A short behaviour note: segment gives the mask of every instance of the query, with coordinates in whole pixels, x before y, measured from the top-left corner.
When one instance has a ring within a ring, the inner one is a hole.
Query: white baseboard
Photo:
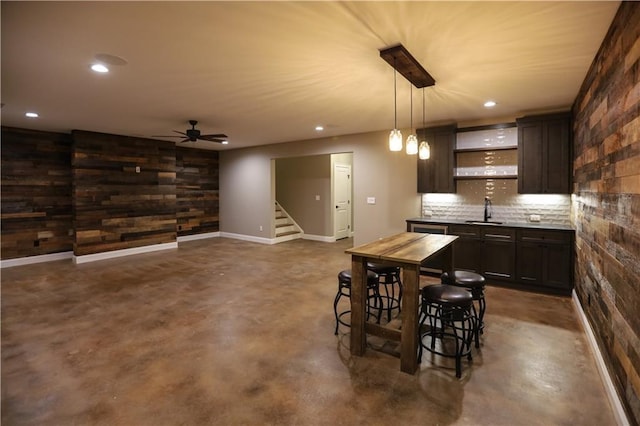
[[[246,241],[259,243],[264,244],[275,244],[275,239],[266,238],[262,237],[250,236],[252,235],[238,234],[225,232],[221,232],[220,237],[235,239]]]
[[[175,249],[179,246],[177,242],[170,243],[158,244],[139,247],[92,254],[73,257],[74,263],[78,264],[102,260],[115,258],[132,255],[170,249]]]
[[[336,238],[332,236],[310,235],[312,234],[304,234],[303,233],[302,238],[306,240],[310,240],[331,243],[336,241]]]
[[[73,254],[72,250],[67,252],[63,252],[44,255],[32,256],[14,259],[9,259],[0,261],[0,269],[5,268],[32,264],[46,262],[60,260],[71,259],[73,258]]]
[[[572,299],[576,308],[580,320],[587,336],[587,340],[594,356],[598,370],[602,380],[617,423],[619,426],[628,426],[630,425],[618,394],[616,390],[607,367],[601,353],[594,334],[574,289],[572,292]]]
[[[204,233],[191,235],[179,236],[177,238],[177,243],[197,240],[211,238],[220,237],[221,232],[211,232],[209,233]]]

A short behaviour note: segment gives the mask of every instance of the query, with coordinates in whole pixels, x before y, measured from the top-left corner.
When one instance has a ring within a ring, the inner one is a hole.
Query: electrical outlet
[[[433,214],[434,213],[430,210],[424,210],[423,212],[423,216],[426,217],[431,217]]]
[[[259,230],[262,231],[263,231],[263,226],[259,226]]]
[[[320,199],[320,195],[316,195],[315,198],[316,201],[319,201]]]
[[[540,222],[541,218],[540,215],[534,214],[533,214],[529,216],[529,220],[532,222]]]
[[[140,166],[136,166],[135,168],[135,172],[138,173],[140,173]]]

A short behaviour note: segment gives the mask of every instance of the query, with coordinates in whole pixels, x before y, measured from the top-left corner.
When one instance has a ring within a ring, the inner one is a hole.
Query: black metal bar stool
[[[367,265],[367,269],[379,275],[379,286],[384,288],[384,295],[380,294],[384,304],[383,309],[387,311],[387,321],[391,321],[391,314],[393,310],[398,309],[398,315],[401,311],[401,303],[403,292],[403,288],[400,276],[400,267],[389,266],[370,262]],[[395,285],[396,283],[398,287],[398,294],[396,298]]]
[[[477,310],[474,302],[473,309],[476,319],[476,328],[474,331],[475,347],[479,349],[479,335],[483,333],[484,329],[484,317],[486,308],[486,304],[484,292],[485,288],[485,279],[482,275],[472,272],[458,270],[454,270],[453,275],[454,279],[451,278],[448,272],[444,272],[441,276],[441,283],[465,288],[470,292],[474,301],[478,304]]]
[[[374,316],[379,324],[382,308],[382,300],[379,293],[378,286],[379,276],[375,273],[371,271],[367,271],[367,304],[366,311],[368,320],[370,316]],[[334,312],[336,321],[335,334],[338,335],[338,328],[340,323],[350,328],[350,324],[346,322],[341,317],[350,313],[350,309],[338,313],[337,306],[340,299],[344,296],[350,299],[351,287],[352,271],[348,269],[341,271],[338,275],[338,291],[334,300]],[[373,299],[373,307],[379,311],[377,315],[371,312],[371,299]]]
[[[461,360],[464,355],[471,361],[471,342],[474,336],[475,318],[473,311],[473,300],[471,294],[467,290],[449,285],[438,284],[424,287],[421,291],[421,316],[418,335],[420,345],[419,350],[418,362],[421,362],[423,349],[435,354],[442,356],[455,358],[456,370],[456,377],[461,378]],[[439,337],[440,341],[439,349],[436,346],[436,341]],[[455,345],[454,351],[450,349],[452,341]],[[425,337],[430,337],[429,342],[425,343]],[[428,320],[428,327],[424,326]]]

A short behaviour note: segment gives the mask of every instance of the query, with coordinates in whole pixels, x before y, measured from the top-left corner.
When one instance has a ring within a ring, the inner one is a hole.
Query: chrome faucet
[[[484,206],[484,222],[485,222],[489,221],[487,220],[492,217],[492,206],[491,201],[489,197],[485,197]]]

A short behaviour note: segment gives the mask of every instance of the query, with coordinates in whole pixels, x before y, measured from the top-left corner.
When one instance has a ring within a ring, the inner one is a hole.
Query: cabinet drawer
[[[568,232],[557,231],[541,230],[532,230],[529,229],[525,230],[521,230],[519,236],[519,241],[526,242],[548,243],[563,244],[569,244],[571,241],[572,234]]]
[[[482,236],[485,240],[510,242],[515,241],[516,234],[515,229],[509,229],[494,227],[489,228],[482,228]]]
[[[467,238],[472,237],[480,237],[480,230],[478,226],[468,225],[450,225],[448,230],[449,234]]]

